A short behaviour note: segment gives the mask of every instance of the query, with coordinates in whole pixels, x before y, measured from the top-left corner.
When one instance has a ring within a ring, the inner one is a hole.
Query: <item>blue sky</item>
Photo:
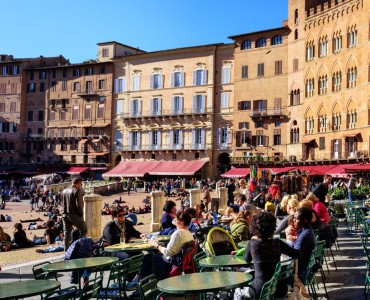
[[[36,57],[40,55],[49,56],[63,55],[73,63],[78,63],[88,59],[96,58],[98,42],[115,41],[148,51],[152,51],[216,43],[231,43],[227,36],[278,27],[282,26],[282,21],[287,18],[287,0],[268,0],[262,1],[244,0],[214,1],[190,0],[177,1],[173,0],[106,0],[102,1],[92,0],[66,0],[62,1],[52,0],[14,0],[2,2],[1,9],[0,27],[2,31],[0,42],[0,54],[11,54],[17,57]]]

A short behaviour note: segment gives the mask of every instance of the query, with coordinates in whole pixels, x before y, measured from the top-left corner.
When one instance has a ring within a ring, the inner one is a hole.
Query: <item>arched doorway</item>
[[[221,153],[218,158],[217,169],[217,175],[219,178],[220,174],[222,174],[226,172],[231,168],[230,159],[230,155],[227,153]]]

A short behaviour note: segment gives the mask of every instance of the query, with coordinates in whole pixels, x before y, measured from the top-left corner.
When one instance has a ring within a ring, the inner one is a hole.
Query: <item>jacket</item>
[[[231,223],[230,228],[230,233],[233,238],[235,242],[236,243],[240,243],[238,242],[249,240],[249,234],[250,236],[249,228],[249,224],[245,221],[241,219],[236,223]]]
[[[120,242],[121,230],[114,221],[110,221],[105,226],[103,231],[103,235],[109,245],[119,244]],[[135,237],[136,238],[140,238],[141,233],[134,228],[133,224],[129,220],[125,219],[125,239],[127,243],[131,238]]]
[[[71,186],[63,190],[62,195],[63,214],[67,214],[76,215],[80,216],[82,219],[83,215],[83,197],[81,191],[77,188],[73,186]]]

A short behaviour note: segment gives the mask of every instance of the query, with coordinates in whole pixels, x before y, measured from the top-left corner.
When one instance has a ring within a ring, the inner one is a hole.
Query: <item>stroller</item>
[[[207,238],[204,244],[204,251],[206,252],[207,256],[215,256],[222,255],[231,254],[232,251],[237,251],[238,249],[234,242],[233,238],[231,236],[225,229],[218,227],[213,227],[209,232],[207,236]]]

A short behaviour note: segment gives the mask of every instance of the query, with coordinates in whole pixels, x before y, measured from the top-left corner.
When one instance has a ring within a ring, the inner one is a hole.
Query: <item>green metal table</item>
[[[142,251],[147,250],[147,251],[155,249],[155,247],[148,242],[144,242],[143,240],[135,240],[127,243],[117,244],[105,247],[104,250],[106,252],[121,252],[119,251],[129,252]]]
[[[91,257],[89,258],[84,258],[68,260],[48,264],[42,267],[43,271],[53,273],[63,272],[78,271],[99,267],[104,267],[109,266],[120,259],[113,257]],[[81,290],[81,284],[79,279],[79,287]],[[77,278],[80,278],[79,274]]]
[[[245,286],[252,281],[253,277],[252,275],[240,272],[224,271],[226,272],[210,272],[187,274],[179,276],[167,278],[158,282],[157,287],[160,291],[169,294],[184,295],[189,294],[200,293],[215,292],[225,290],[229,290]]]
[[[230,255],[221,255],[217,256],[207,257],[199,260],[199,265],[203,267],[219,268],[226,267],[242,267],[252,265],[254,264],[248,263],[246,262],[243,257]]]
[[[6,282],[0,283],[0,299],[18,299],[30,297],[40,295],[60,288],[60,282],[55,280],[27,280],[25,281],[20,281]]]

